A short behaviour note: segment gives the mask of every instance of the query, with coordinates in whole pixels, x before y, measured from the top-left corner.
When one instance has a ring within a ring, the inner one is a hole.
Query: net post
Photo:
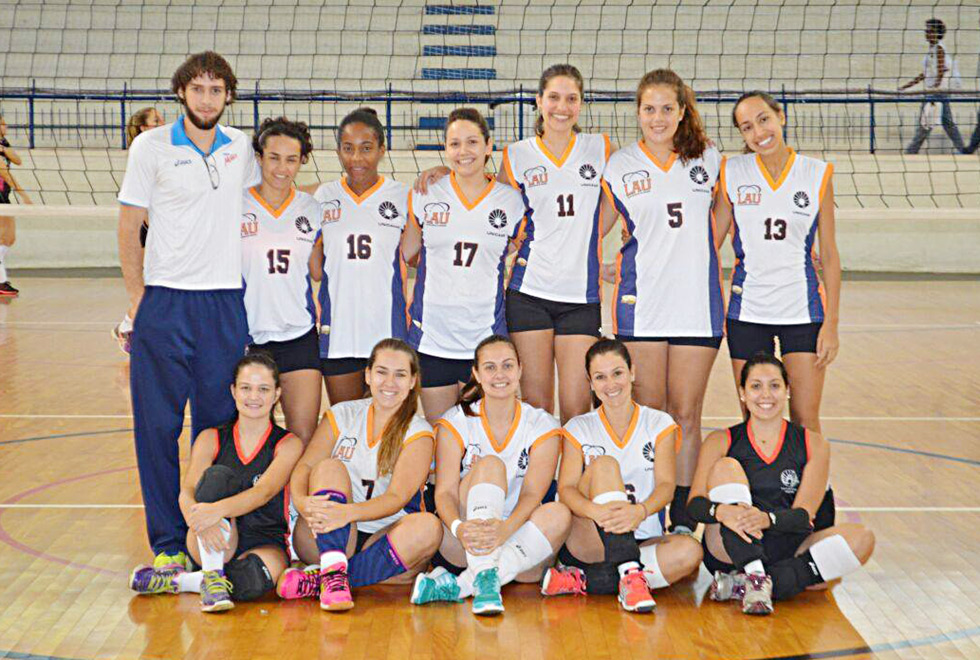
[[[31,149],[35,149],[35,106],[36,84],[35,78],[31,80],[31,92],[28,98],[29,123],[28,127],[29,133],[29,144]]]
[[[126,140],[127,136],[126,135],[126,97],[128,86],[126,81],[124,81],[122,94],[120,100],[121,139],[121,147],[124,151],[127,147]]]
[[[875,115],[875,103],[873,98],[871,85],[868,85],[869,119],[869,149],[871,154],[876,153],[876,147],[875,130],[876,126]]]
[[[781,87],[781,102],[783,107],[784,115],[786,122],[786,128],[788,132],[790,124],[789,111],[789,102],[788,98],[786,94],[785,83]]]
[[[523,84],[519,84],[519,90],[517,106],[518,118],[518,141],[523,140],[524,136],[524,117],[523,113],[524,95]]]
[[[385,109],[386,115],[385,128],[387,136],[387,147],[389,151],[393,149],[392,140],[392,84],[389,82],[387,86],[386,93]]]
[[[260,124],[259,121],[260,116],[259,105],[259,81],[256,79],[255,86],[255,94],[253,98],[253,119],[254,131],[257,132]]]

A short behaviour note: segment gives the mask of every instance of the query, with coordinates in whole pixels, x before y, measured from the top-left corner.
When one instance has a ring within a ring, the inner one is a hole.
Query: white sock
[[[456,576],[456,581],[459,588],[459,599],[465,599],[471,597],[474,592],[474,588],[475,574],[471,568],[467,568],[460,575]]]
[[[467,520],[479,520],[502,519],[505,499],[505,493],[503,489],[493,484],[485,483],[478,483],[470,488],[467,497]],[[468,568],[472,569],[474,576],[483,570],[497,566],[500,553],[500,547],[485,555],[476,555],[466,552]]]
[[[207,549],[202,541],[198,538],[198,544],[201,560],[202,570],[207,571],[222,570],[224,565],[224,551]],[[231,533],[230,524],[227,519],[223,519],[219,524],[226,541],[230,539]]]
[[[521,526],[507,541],[502,547],[498,562],[500,584],[504,585],[512,581],[521,573],[542,563],[555,552],[546,536],[533,522],[529,521]]]
[[[348,564],[348,560],[344,552],[334,550],[323,552],[320,556],[320,564],[321,570],[325,570],[331,568],[336,564],[342,564],[344,569],[346,569]]]
[[[625,576],[627,572],[634,570],[639,570],[641,567],[639,563],[632,561],[618,565],[617,569],[621,579]]]
[[[177,574],[176,578],[178,590],[183,593],[189,592],[194,593],[200,593],[203,575],[200,570],[195,572],[182,572]]]
[[[4,245],[0,245],[0,283],[8,281],[7,271],[5,265],[5,257],[8,250],[9,246]]]
[[[765,569],[763,564],[761,560],[754,560],[745,565],[744,573],[749,574],[754,574],[765,575]]]
[[[650,589],[658,589],[668,587],[669,583],[663,575],[657,557],[657,553],[658,543],[645,546],[640,546],[640,552],[641,562],[643,566],[644,576]]]
[[[838,533],[813,544],[808,550],[825,581],[836,579],[855,571],[860,568],[861,563],[843,537]]]

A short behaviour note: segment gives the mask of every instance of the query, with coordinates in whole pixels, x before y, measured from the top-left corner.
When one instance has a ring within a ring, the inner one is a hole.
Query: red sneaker
[[[656,603],[651,594],[642,571],[637,568],[628,571],[621,579],[619,585],[619,594],[618,598],[621,605],[626,611],[641,613],[651,612],[656,608]]]

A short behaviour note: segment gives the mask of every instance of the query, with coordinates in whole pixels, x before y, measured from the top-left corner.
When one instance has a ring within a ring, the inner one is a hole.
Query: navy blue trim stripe
[[[496,70],[491,68],[444,68],[422,67],[422,80],[486,80],[497,79]]]
[[[423,47],[423,56],[453,56],[492,57],[497,54],[496,46],[482,46],[464,45],[460,46],[442,45],[427,45]]]
[[[441,131],[445,129],[447,118],[443,116],[441,117],[419,117],[418,129],[437,130]],[[487,122],[491,131],[493,131],[495,127],[495,122],[493,117],[486,117]]]
[[[494,35],[497,27],[490,25],[424,25],[422,30],[423,35]]]
[[[471,5],[467,6],[441,5],[426,5],[425,10],[425,15],[491,15],[495,14],[495,7],[488,5]]]

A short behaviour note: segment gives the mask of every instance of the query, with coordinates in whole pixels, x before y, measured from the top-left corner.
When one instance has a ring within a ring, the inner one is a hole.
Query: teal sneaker
[[[442,567],[438,567],[428,574],[420,573],[415,580],[410,600],[411,604],[420,605],[435,602],[459,602],[460,589],[454,575]]]
[[[504,611],[501,594],[501,587],[497,568],[489,568],[478,573],[474,581],[474,593],[472,605],[472,612],[477,615],[496,615]]]
[[[130,574],[129,585],[132,590],[141,595],[164,594],[175,594],[179,592],[176,578],[178,574],[182,573],[183,569],[162,570],[147,566],[137,566]]]
[[[153,568],[157,570],[174,570],[178,569],[188,571],[193,570],[192,562],[189,556],[184,551],[179,551],[173,554],[169,554],[162,552],[155,556],[153,564]]]

